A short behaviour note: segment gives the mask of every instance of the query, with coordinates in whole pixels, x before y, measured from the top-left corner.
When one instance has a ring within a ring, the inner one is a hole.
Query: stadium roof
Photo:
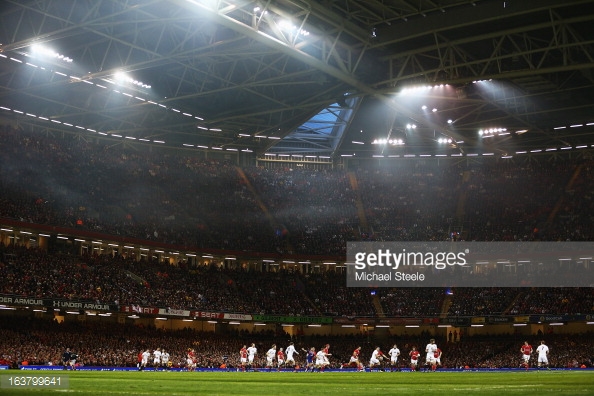
[[[119,142],[138,140],[168,145],[270,153],[333,155],[447,154],[476,152],[503,155],[524,151],[573,149],[594,144],[594,2],[581,0],[318,0],[79,0],[7,0],[0,7],[0,118],[24,125],[36,125],[49,130],[71,130],[82,135],[107,134]]]

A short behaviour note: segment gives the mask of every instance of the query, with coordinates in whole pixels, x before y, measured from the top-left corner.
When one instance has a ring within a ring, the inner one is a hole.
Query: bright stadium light
[[[300,29],[295,26],[290,20],[282,19],[284,20],[281,20],[277,23],[278,27],[287,32],[302,36],[309,36],[310,32],[304,29]]]
[[[405,141],[402,139],[389,139],[383,138],[385,139],[376,139],[371,142],[371,144],[378,145],[385,145],[400,146],[405,144]]]
[[[146,84],[129,76],[126,73],[119,71],[113,75],[115,81],[119,83],[123,82],[132,84],[138,86],[142,88],[149,89],[151,88],[151,85]]]
[[[34,44],[30,47],[32,52],[32,53],[50,57],[58,59],[67,63],[72,63],[73,61],[74,60],[49,48],[41,45],[39,44]]]
[[[496,136],[509,135],[507,128],[503,128],[499,127],[497,128],[489,128],[479,129],[478,134],[483,138]]]

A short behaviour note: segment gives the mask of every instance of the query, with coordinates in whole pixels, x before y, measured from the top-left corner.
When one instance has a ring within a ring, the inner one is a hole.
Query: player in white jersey
[[[426,365],[430,367],[435,365],[436,360],[435,359],[435,353],[438,347],[437,346],[434,339],[431,339],[425,350],[426,354]]]
[[[276,346],[274,343],[271,348],[266,352],[266,367],[270,368],[269,369],[269,371],[271,370],[274,364],[274,359],[276,355]]]
[[[396,366],[397,371],[400,371],[400,368],[398,366],[398,358],[400,355],[400,351],[395,343],[392,348],[388,351],[388,355],[390,356],[390,361],[391,367],[390,371],[393,371]]]
[[[148,349],[142,353],[141,368],[142,369],[146,368],[148,364],[148,361],[151,355]]]
[[[537,347],[536,351],[538,354],[537,363],[539,369],[542,365],[546,367],[550,370],[548,366],[549,362],[548,361],[549,348],[545,344],[545,342],[546,341],[542,340],[540,345]]]
[[[292,341],[288,347],[287,347],[285,352],[286,354],[286,366],[295,367],[294,353],[295,354],[299,355],[299,354],[296,350]]]
[[[315,366],[320,372],[324,371],[326,366],[329,365],[329,360],[325,352],[324,348],[321,348],[316,354]]]
[[[162,353],[159,347],[153,353],[153,365],[155,369],[158,369],[160,367],[161,363],[161,359]]]
[[[254,343],[252,343],[250,347],[247,348],[248,356],[248,370],[252,368],[252,366],[254,363],[255,356],[257,355],[257,348],[256,348]]]
[[[383,351],[382,353],[379,346],[374,349],[374,350],[370,359],[370,363],[369,364],[370,368],[370,372],[372,372],[374,367],[378,366],[378,371],[380,368],[382,372],[383,371],[382,366],[382,364],[384,357]]]
[[[169,369],[170,354],[163,349],[161,352],[162,352],[161,357],[161,363],[163,368],[167,370],[168,369]]]

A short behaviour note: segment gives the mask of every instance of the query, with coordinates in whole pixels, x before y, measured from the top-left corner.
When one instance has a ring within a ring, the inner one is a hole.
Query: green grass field
[[[1,395],[55,394],[74,393],[84,395],[293,395],[390,395],[399,394],[434,395],[474,394],[489,395],[510,394],[514,395],[541,394],[594,395],[594,371],[554,371],[532,372],[462,372],[412,373],[408,372],[392,373],[358,373],[354,372],[300,373],[251,372],[247,373],[177,372],[33,372],[11,371],[1,373],[0,376],[37,375],[51,376],[68,375],[69,384],[67,389],[46,390],[18,389],[5,386],[7,378],[3,378],[3,387],[0,391]]]

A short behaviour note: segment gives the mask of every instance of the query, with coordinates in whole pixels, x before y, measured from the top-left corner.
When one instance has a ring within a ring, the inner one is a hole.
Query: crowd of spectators
[[[594,288],[534,288],[532,289],[521,290],[521,294],[518,296],[510,310],[510,314],[515,314],[525,312],[536,314],[550,314],[554,313],[561,314],[591,314],[594,310]]]
[[[521,289],[515,288],[457,288],[452,291],[451,303],[448,309],[448,315],[461,316],[496,315],[507,314],[511,304],[512,304],[521,292]],[[522,311],[526,313],[533,313],[530,311]]]
[[[577,166],[578,162],[571,160],[561,160],[557,161],[527,162],[520,165],[512,163],[494,163],[469,166],[467,170],[463,185],[466,218],[469,223],[467,227],[471,232],[472,239],[484,241],[534,240],[556,240],[558,236],[548,222],[550,214],[562,196],[565,188]]]
[[[308,169],[288,166],[238,166],[226,160],[207,159],[204,154],[145,146],[115,146],[79,138],[51,136],[0,126],[1,173],[0,180],[0,216],[40,224],[48,224],[199,248],[319,255],[344,256],[346,241],[361,240],[399,241],[460,239],[484,241],[527,240],[592,240],[593,186],[593,161],[556,157],[525,161],[442,162],[423,160],[400,161],[386,166],[361,166],[356,169]]]
[[[357,170],[356,175],[366,218],[368,223],[367,238],[382,241],[440,241],[447,240],[456,215],[458,191],[461,180],[459,165],[441,166],[437,163],[428,163],[422,162],[410,163],[402,162],[386,168],[362,168]]]
[[[351,288],[346,287],[346,274],[332,270],[305,274],[299,271],[272,269],[268,271],[250,270],[241,267],[227,268],[213,264],[207,265],[188,265],[182,262],[175,265],[154,260],[137,260],[119,255],[88,255],[52,254],[40,249],[0,245],[0,294],[6,295],[86,301],[125,306],[137,305],[163,308],[252,314],[312,316],[375,317],[382,315],[390,317],[437,317],[443,314],[450,316],[483,316],[509,314],[591,314],[594,307],[594,291],[590,288]]]
[[[548,227],[548,232],[551,234],[549,239],[560,240],[568,239],[574,241],[592,241],[594,238],[594,230],[591,225],[594,221],[594,202],[593,198],[594,186],[594,163],[590,161],[577,165],[571,180],[568,182],[558,203],[558,210],[554,214],[550,227]]]
[[[349,316],[372,317],[377,315],[373,302],[373,298],[370,293],[370,289],[366,288],[346,288],[346,278],[344,274],[331,271],[306,276],[305,283],[306,292],[310,299],[322,314],[329,316]]]
[[[284,271],[276,272],[249,272],[241,270],[226,270],[213,265],[189,268],[183,265],[175,266],[156,261],[138,261],[120,256],[76,256],[47,253],[38,249],[12,248],[0,248],[3,257],[0,261],[0,294],[27,296],[39,298],[54,298],[93,301],[118,305],[137,305],[176,309],[192,309],[206,311],[265,314],[283,314],[316,316],[316,309],[309,303],[299,274]]]
[[[190,151],[173,152],[149,146],[112,146],[79,138],[51,136],[2,126],[0,130],[0,216],[33,223],[67,227],[192,247],[344,257],[347,240],[465,240],[592,240],[594,178],[592,161],[555,157],[518,164],[511,161],[443,162],[421,160],[399,161],[388,167],[363,167],[355,170],[333,169],[313,170],[287,167],[239,167],[227,161],[207,159]],[[318,275],[284,271],[251,272],[241,269],[178,266],[146,260],[136,261],[119,256],[65,256],[34,251],[19,251],[16,265],[4,259],[0,266],[0,293],[167,307],[231,312],[304,315],[374,316],[380,313],[390,316],[442,315],[445,290],[382,290],[373,298],[367,289],[346,289],[345,274],[322,271]],[[590,289],[484,289],[479,291],[459,289],[451,298],[448,315],[484,315],[502,313],[591,313],[594,306]]]
[[[294,169],[286,167],[272,168],[250,167],[246,170],[255,189],[276,220],[283,226],[278,229],[290,241],[290,247],[295,253],[308,254],[346,255],[346,242],[358,238],[358,219],[356,209],[356,195],[345,172],[341,170],[322,170]]]
[[[71,321],[59,323],[51,320],[20,317],[0,322],[0,357],[4,364],[14,367],[22,364],[35,365],[61,365],[61,355],[67,347],[79,356],[78,364],[88,366],[105,366],[136,367],[139,352],[149,350],[151,354],[157,347],[170,353],[173,367],[185,367],[188,348],[195,349],[198,367],[218,368],[224,364],[229,370],[239,367],[239,350],[244,345],[256,344],[258,351],[255,367],[262,367],[265,361],[264,354],[273,343],[283,348],[293,341],[300,355],[296,356],[298,364],[303,365],[305,355],[300,349],[314,347],[318,350],[325,344],[330,344],[331,367],[337,368],[347,363],[353,350],[361,345],[361,360],[366,366],[373,350],[378,346],[386,353],[396,342],[401,352],[400,367],[408,367],[408,353],[412,347],[423,350],[430,335],[418,335],[394,334],[386,338],[377,338],[370,334],[333,336],[329,335],[292,336],[280,330],[271,330],[215,332],[202,332],[189,329],[173,330],[163,330],[128,324]],[[442,366],[450,368],[484,368],[519,367],[521,362],[519,350],[526,336],[509,334],[494,336],[469,336],[455,343],[438,339],[437,344],[443,352]],[[536,346],[544,338],[550,349],[549,361],[551,367],[569,367],[592,366],[594,348],[590,342],[592,334],[582,334],[569,337],[562,334],[531,335],[527,339]]]
[[[387,289],[381,289],[377,292],[380,299],[383,312],[386,316],[395,316],[418,317],[423,316],[432,317],[436,317],[440,315],[445,297],[445,289],[441,288],[389,288]]]
[[[224,161],[209,160],[190,155],[180,155],[145,148],[137,149],[115,148],[108,145],[90,143],[82,139],[64,139],[32,134],[3,127],[0,132],[1,167],[3,171],[0,180],[0,216],[35,223],[86,229],[113,235],[121,235],[172,244],[207,248],[260,251],[276,251],[280,243],[275,231],[263,215],[234,165]]]

